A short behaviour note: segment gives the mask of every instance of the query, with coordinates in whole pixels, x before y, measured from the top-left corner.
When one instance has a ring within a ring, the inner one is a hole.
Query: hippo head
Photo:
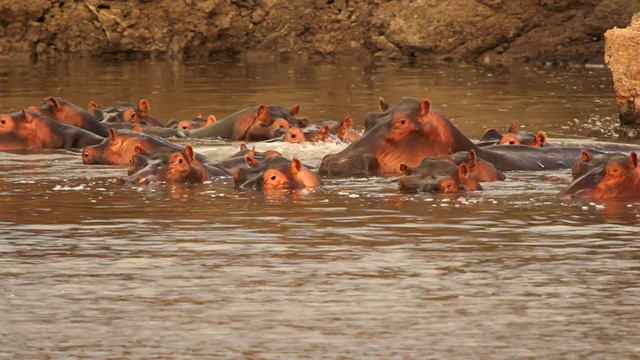
[[[367,115],[369,119],[375,119],[372,126],[363,136],[352,143],[340,153],[323,157],[318,173],[325,175],[359,176],[382,175],[399,175],[399,165],[403,163],[409,166],[417,166],[423,158],[445,156],[453,152],[473,149],[474,145],[442,114],[436,110],[432,109],[430,101],[426,99],[420,100],[409,98],[403,98],[397,105],[389,107],[385,112]]]
[[[255,118],[253,122],[247,130],[243,140],[250,141],[259,141],[268,140],[283,135],[286,130],[291,127],[297,126],[298,122],[294,116],[299,112],[299,104],[290,110],[288,110],[276,105],[263,105],[265,104],[259,106],[256,112]]]
[[[618,154],[613,154],[603,159],[598,166],[598,163],[586,173],[571,183],[563,192],[564,196],[570,198],[589,198],[600,199],[630,197],[636,197],[640,196],[640,169],[638,166],[638,157],[636,152],[632,152],[629,156]]]
[[[257,190],[272,189],[289,189],[314,188],[321,185],[322,181],[296,158],[291,160],[281,157],[272,157],[259,161],[254,158],[247,157],[248,168],[243,168],[237,169],[234,175],[234,182],[237,187],[241,187],[252,188]]]

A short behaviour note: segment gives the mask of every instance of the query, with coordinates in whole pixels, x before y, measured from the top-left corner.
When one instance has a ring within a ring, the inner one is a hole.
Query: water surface
[[[557,196],[570,178],[568,171],[508,173],[506,182],[485,184],[485,191],[458,195],[400,194],[393,179],[327,179],[324,187],[314,190],[265,193],[234,189],[231,180],[218,180],[195,186],[156,184],[147,186],[113,185],[109,179],[126,174],[124,167],[83,166],[79,154],[71,151],[43,151],[28,153],[0,153],[0,357],[5,358],[306,358],[630,358],[639,354],[640,249],[638,243],[640,202],[566,201]],[[553,139],[613,141],[616,112],[610,74],[604,69],[483,68],[456,64],[431,66],[292,63],[202,63],[81,61],[33,64],[8,60],[0,63],[0,113],[40,104],[46,96],[59,96],[85,107],[92,99],[102,105],[148,98],[154,115],[163,120],[215,114],[219,119],[246,106],[259,104],[302,105],[300,114],[311,119],[340,119],[350,114],[360,127],[366,112],[375,111],[379,95],[393,103],[403,96],[428,98],[471,138],[478,139],[489,126],[504,130],[512,123],[532,131],[543,130]],[[343,144],[271,144],[256,144],[258,150],[273,148],[315,166],[326,153],[340,151]],[[235,152],[240,144],[198,139],[192,145],[215,159]]]

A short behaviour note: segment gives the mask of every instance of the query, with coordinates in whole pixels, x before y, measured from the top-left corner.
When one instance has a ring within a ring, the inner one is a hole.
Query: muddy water
[[[82,165],[79,154],[65,150],[27,153],[0,153],[0,358],[229,358],[234,359],[355,358],[626,358],[640,355],[639,310],[640,291],[639,202],[570,202],[556,196],[570,178],[566,171],[539,173],[513,172],[504,183],[487,184],[483,192],[452,196],[399,194],[391,178],[329,180],[318,190],[274,193],[234,190],[230,181],[219,180],[196,186],[154,184],[146,187],[112,185],[108,179],[125,174],[124,168]],[[301,104],[301,114],[313,119],[339,119],[351,114],[360,124],[366,112],[375,110],[378,95],[393,103],[403,96],[428,97],[472,138],[479,138],[486,127],[505,128],[512,122],[531,130],[545,130],[551,139],[611,139],[615,110],[610,76],[606,70],[543,70],[528,68],[480,68],[457,65],[427,67],[265,63],[118,63],[89,61],[34,64],[4,60],[0,64],[0,111],[5,112],[40,103],[45,96],[59,96],[85,106],[91,99],[105,105],[116,101],[148,99],[156,116],[164,120],[212,113],[220,118],[242,107],[260,103]],[[258,149],[275,148],[315,166],[325,153],[340,151],[341,144],[307,145],[257,144]],[[213,157],[222,157],[236,151],[238,144],[199,139],[194,148]]]

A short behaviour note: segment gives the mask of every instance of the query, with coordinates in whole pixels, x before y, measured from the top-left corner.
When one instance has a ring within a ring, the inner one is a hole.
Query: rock
[[[640,127],[640,63],[639,59],[640,49],[640,13],[636,13],[633,17],[629,26],[625,28],[619,28],[615,27],[609,30],[605,34],[605,61],[612,73],[616,95],[616,103],[618,107],[621,125],[632,125],[636,127]]]

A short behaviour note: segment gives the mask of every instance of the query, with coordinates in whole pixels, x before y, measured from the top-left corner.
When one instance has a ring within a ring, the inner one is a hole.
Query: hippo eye
[[[291,138],[295,139],[297,136],[296,134],[291,134]]]
[[[274,175],[272,175],[270,179],[273,181],[277,180],[276,179],[276,176]]]
[[[403,119],[399,121],[400,126],[401,125],[405,125],[406,124],[406,120],[404,119]]]
[[[3,120],[0,120],[0,124],[5,125],[6,124],[6,120],[5,119],[1,119]]]
[[[512,140],[508,142],[509,144],[514,145],[515,145],[515,142]]]
[[[187,126],[185,125],[186,126],[182,126],[183,131],[184,130],[187,130]]]
[[[179,161],[178,162],[181,164],[183,163],[183,159],[181,158],[177,160]]]

